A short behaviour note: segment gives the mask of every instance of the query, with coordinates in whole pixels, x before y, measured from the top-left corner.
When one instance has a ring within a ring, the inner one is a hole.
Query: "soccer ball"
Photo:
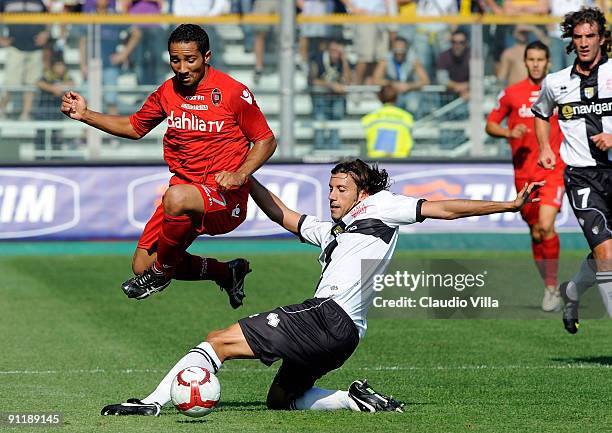
[[[201,417],[211,412],[218,404],[220,397],[220,385],[216,376],[211,372],[206,369],[196,366],[192,366],[184,369],[178,373],[171,385],[171,399],[174,405],[181,413],[191,417]]]

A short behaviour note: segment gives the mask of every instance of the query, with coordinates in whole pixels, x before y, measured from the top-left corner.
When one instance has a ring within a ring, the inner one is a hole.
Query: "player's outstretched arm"
[[[290,209],[275,195],[262,185],[252,176],[251,177],[250,195],[255,202],[271,220],[293,233],[298,233],[298,226],[301,215],[298,213]]]
[[[449,220],[473,216],[487,215],[496,213],[511,212],[518,212],[527,202],[535,202],[539,200],[531,197],[532,193],[544,184],[544,182],[536,182],[529,184],[525,184],[524,188],[518,193],[515,201],[488,201],[460,199],[454,200],[426,201],[421,204],[421,213],[422,217],[436,219],[444,219]]]
[[[63,96],[60,111],[72,119],[80,121],[110,134],[120,137],[134,139],[138,139],[142,136],[136,132],[131,124],[128,116],[109,115],[101,113],[88,109],[86,101],[84,97],[78,93],[73,91],[68,91]]]

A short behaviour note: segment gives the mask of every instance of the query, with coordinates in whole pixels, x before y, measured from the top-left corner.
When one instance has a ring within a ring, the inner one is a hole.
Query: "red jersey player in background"
[[[561,302],[557,286],[558,261],[560,248],[559,239],[554,227],[555,219],[560,209],[564,192],[563,174],[564,164],[557,165],[554,171],[547,171],[538,165],[539,147],[535,133],[534,118],[531,107],[538,97],[542,81],[546,77],[549,61],[549,48],[538,40],[526,46],[524,60],[529,78],[512,85],[500,93],[497,106],[490,112],[485,130],[490,136],[507,138],[511,147],[515,174],[515,185],[518,192],[526,183],[545,180],[546,184],[535,194],[541,200],[526,205],[521,211],[521,215],[530,228],[533,255],[537,266],[545,284],[544,296],[541,307],[545,311],[556,311],[560,309]],[[557,114],[551,118],[551,144],[559,162],[559,148],[563,137],[559,127]],[[501,122],[508,116],[507,128],[501,126]]]
[[[69,117],[116,136],[134,139],[140,139],[164,120],[168,127],[163,139],[164,158],[173,174],[162,202],[144,228],[133,257],[132,268],[136,276],[123,283],[122,288],[129,298],[143,299],[167,287],[172,278],[184,280],[213,280],[229,293],[231,307],[236,308],[242,304],[244,279],[250,268],[246,259],[236,259],[226,263],[189,254],[185,249],[201,234],[217,235],[232,231],[245,220],[249,192],[248,179],[274,152],[276,147],[275,138],[249,89],[229,76],[209,66],[211,55],[208,35],[201,27],[191,24],[183,24],[176,28],[169,37],[168,46],[171,67],[175,75],[166,81],[148,97],[141,109],[129,116],[117,116],[100,113],[88,109],[85,99],[78,93],[69,90],[62,98],[61,111]]]

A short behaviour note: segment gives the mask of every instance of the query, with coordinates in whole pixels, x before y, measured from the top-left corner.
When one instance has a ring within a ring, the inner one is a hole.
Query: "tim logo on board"
[[[80,219],[80,191],[77,183],[69,179],[49,173],[44,173],[39,171],[11,170],[0,170],[0,239],[12,239],[38,237],[42,237],[68,230],[78,224]]]
[[[391,175],[395,182],[392,187],[393,192],[415,197],[431,200],[438,200],[464,198],[475,200],[493,200],[500,201],[513,200],[516,196],[513,169],[506,166],[500,166],[464,165],[464,166],[418,169],[412,170],[408,173]],[[452,230],[457,231],[473,232],[506,230],[525,231],[526,225],[522,220],[519,213],[505,213],[454,220]],[[556,227],[573,227],[574,220],[569,218],[569,207],[566,197],[556,223]],[[449,228],[443,221],[427,220],[417,230],[426,230],[447,232]],[[408,227],[406,231],[411,231],[415,229]]]

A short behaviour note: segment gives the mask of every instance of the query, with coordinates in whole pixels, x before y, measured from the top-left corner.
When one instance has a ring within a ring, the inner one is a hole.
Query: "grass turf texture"
[[[229,325],[243,316],[310,298],[319,273],[314,248],[312,253],[264,254],[250,257],[254,272],[248,276],[246,306],[236,311],[229,309],[226,296],[210,282],[173,282],[165,292],[141,302],[126,299],[118,286],[129,274],[128,256],[104,256],[0,257],[0,345],[0,411],[62,412],[65,423],[61,429],[24,427],[13,431],[122,432],[180,431],[185,432],[281,431],[300,432],[451,432],[579,432],[611,431],[610,411],[612,380],[612,352],[609,348],[610,324],[607,320],[585,320],[579,333],[573,337],[564,331],[557,313],[544,320],[417,320],[371,319],[367,336],[345,366],[318,381],[320,387],[345,389],[353,379],[367,377],[374,387],[407,401],[406,413],[361,414],[344,411],[330,413],[270,411],[265,409],[265,394],[276,370],[254,361],[229,361],[219,375],[222,388],[221,407],[209,416],[195,420],[180,415],[171,407],[164,409],[160,418],[130,417],[100,417],[99,412],[103,405],[146,395],[179,357],[204,338],[208,331]],[[565,256],[575,269],[584,252],[564,252]],[[415,256],[452,257],[458,253],[419,253]],[[530,257],[526,253],[494,254],[509,259]],[[492,252],[470,253],[475,257],[492,257]],[[534,303],[540,302],[539,288],[534,289]],[[524,272],[536,272],[534,266]]]

